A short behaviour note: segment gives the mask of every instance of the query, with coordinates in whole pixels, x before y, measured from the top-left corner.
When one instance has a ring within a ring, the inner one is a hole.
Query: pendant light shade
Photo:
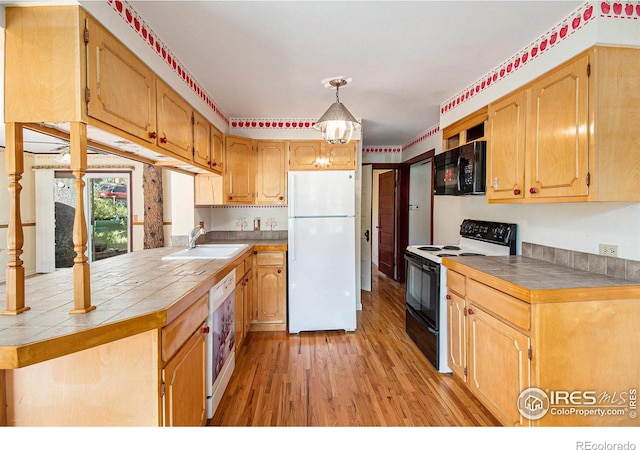
[[[327,110],[314,125],[314,129],[320,131],[324,140],[332,144],[338,143],[343,144],[348,143],[352,137],[354,132],[360,128],[360,124],[339,100],[339,88],[348,82],[343,79],[336,79],[329,82],[331,86],[336,87],[336,102],[330,106]]]

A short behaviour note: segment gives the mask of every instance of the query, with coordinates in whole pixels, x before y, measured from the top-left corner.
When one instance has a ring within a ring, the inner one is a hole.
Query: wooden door
[[[328,163],[327,168],[333,170],[355,170],[356,164],[356,141],[352,141],[346,144],[336,144],[332,145],[325,142],[322,143],[322,153],[323,157]]]
[[[216,173],[222,175],[223,171],[223,163],[224,145],[223,134],[216,128],[212,126],[211,131],[212,148],[210,168]]]
[[[253,149],[253,140],[234,136],[226,136],[225,144],[224,169],[224,177],[223,181],[224,189],[224,202],[227,204],[250,204],[254,203],[254,190],[255,182],[254,177],[255,155]]]
[[[193,137],[192,110],[190,105],[186,102],[166,84],[160,80],[157,80],[157,110],[158,132],[157,142],[158,146],[188,161],[192,161]]]
[[[487,185],[486,196],[488,200],[524,198],[525,170],[525,119],[527,90],[521,90],[489,106],[488,113],[488,143],[486,159]]]
[[[200,114],[194,111],[193,136],[193,164],[209,169],[212,157],[212,136],[210,122]]]
[[[293,171],[302,170],[317,170],[325,167],[321,163],[321,149],[322,141],[291,141],[289,145],[289,170]]]
[[[287,179],[286,162],[286,147],[284,141],[259,141],[257,144],[256,158],[257,162],[256,167],[256,203],[261,204],[286,204]]]
[[[380,271],[391,278],[395,279],[395,237],[396,233],[395,226],[395,170],[382,173],[379,177],[379,187],[378,191],[379,195],[378,203],[378,265]]]
[[[466,376],[465,372],[466,364],[466,340],[465,299],[448,290],[447,299],[447,322],[448,328],[447,332],[448,344],[448,364],[454,374],[464,381],[466,381]]]
[[[532,85],[531,103],[528,109],[527,142],[527,162],[529,178],[525,195],[532,197],[555,197],[588,196],[587,174],[588,170],[588,72],[589,56],[585,56],[552,72]]]
[[[468,322],[469,345],[468,354],[469,361],[468,372],[468,381],[470,389],[491,412],[505,425],[511,426],[518,425],[526,425],[526,419],[521,416],[517,407],[517,399],[521,392],[530,386],[530,361],[527,356],[530,344],[529,337],[507,324],[485,312],[471,303],[467,314]]]
[[[164,394],[163,398],[164,426],[202,426],[206,421],[206,397],[205,356],[206,352],[205,335],[201,330],[203,323],[199,330],[188,340],[182,348],[167,364],[163,370]]]
[[[87,85],[90,97],[87,108],[89,116],[150,143],[156,144],[156,78],[153,72],[140,61],[125,47],[92,19],[88,19],[89,41],[87,48]]]

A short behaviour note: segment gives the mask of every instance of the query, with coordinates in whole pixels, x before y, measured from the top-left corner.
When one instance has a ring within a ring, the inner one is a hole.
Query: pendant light
[[[349,142],[354,132],[360,128],[360,124],[339,100],[339,88],[347,84],[349,81],[342,78],[338,78],[329,80],[327,84],[336,88],[336,102],[330,106],[327,110],[316,123],[313,128],[321,132],[324,140],[331,144],[337,144],[335,143],[345,144]]]

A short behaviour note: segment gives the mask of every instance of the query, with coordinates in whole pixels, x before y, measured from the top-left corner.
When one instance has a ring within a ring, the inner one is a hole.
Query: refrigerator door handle
[[[288,250],[290,258],[294,262],[296,258],[295,247],[295,236],[294,223],[294,219],[290,218],[289,217],[288,224],[288,238],[289,236],[288,245]]]

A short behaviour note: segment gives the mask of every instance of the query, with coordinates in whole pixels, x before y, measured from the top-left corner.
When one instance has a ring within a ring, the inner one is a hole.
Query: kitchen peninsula
[[[176,252],[177,248],[163,248],[134,252],[92,263],[91,282],[93,301],[97,308],[85,314],[68,314],[73,301],[73,274],[70,269],[26,279],[26,299],[29,310],[17,315],[0,315],[0,400],[6,397],[6,425],[84,425],[154,426],[174,424],[182,406],[174,397],[167,367],[183,354],[189,370],[184,376],[204,378],[204,323],[208,310],[207,305],[208,292],[218,281],[253,257],[255,251],[286,251],[286,240],[249,242],[247,250],[233,259],[209,260],[162,260],[163,256]],[[0,286],[0,295],[5,295],[6,286]]]
[[[638,426],[636,397],[640,375],[640,363],[637,357],[640,339],[640,283],[636,280],[627,280],[581,270],[525,256],[470,256],[463,259],[443,258],[443,265],[448,268],[447,289],[447,310],[449,314],[449,364],[453,372],[504,425],[545,426]],[[521,412],[528,405],[537,405],[530,411]],[[522,398],[525,391],[532,393],[531,398]]]

